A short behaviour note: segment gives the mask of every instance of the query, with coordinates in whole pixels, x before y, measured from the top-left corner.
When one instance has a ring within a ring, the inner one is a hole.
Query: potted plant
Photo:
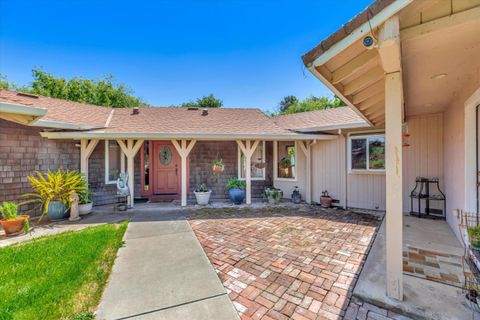
[[[36,172],[37,176],[33,175],[29,176],[28,180],[32,186],[33,192],[24,195],[24,197],[29,197],[34,198],[24,202],[21,204],[35,203],[39,204],[33,209],[40,208],[42,212],[39,222],[40,222],[46,214],[52,221],[66,219],[68,216],[68,210],[72,205],[71,201],[73,192],[80,194],[84,191],[85,184],[81,174],[75,170],[71,171],[60,169],[47,172],[44,176],[41,172]]]
[[[82,215],[86,215],[92,212],[93,206],[93,202],[92,197],[93,193],[88,189],[84,192],[79,193],[79,214]]]
[[[255,165],[254,163],[255,168],[259,169],[263,169],[266,168],[267,164],[264,160],[263,162],[261,157],[259,157],[255,163]]]
[[[211,189],[210,191],[205,183],[198,184],[194,192],[196,199],[198,205],[208,205],[211,193]]]
[[[320,203],[322,207],[329,208],[331,207],[333,200],[329,195],[327,190],[323,191],[322,192],[322,196],[320,198]]]
[[[0,222],[7,236],[16,235],[22,231],[26,233],[29,229],[29,215],[18,215],[18,205],[12,202],[4,201],[0,207],[0,212],[3,218]]]
[[[301,196],[300,191],[298,187],[299,186],[295,186],[295,187],[292,193],[291,198],[293,203],[297,204],[301,203]]]
[[[245,197],[245,191],[246,185],[245,181],[242,181],[234,177],[231,177],[228,181],[226,185],[226,187],[229,191],[229,197],[231,201],[235,204],[240,204],[244,201]]]
[[[468,227],[467,230],[469,241],[472,248],[476,250],[480,250],[480,226],[475,226],[471,227]]]
[[[213,173],[218,175],[224,171],[224,164],[223,159],[219,158],[221,159],[217,159],[213,160],[212,165],[212,169]]]
[[[283,191],[279,189],[272,187],[266,187],[264,191],[264,195],[267,199],[268,203],[273,204],[278,204],[283,197]]]
[[[281,158],[280,164],[280,168],[285,170],[286,169],[290,168],[291,166],[291,162],[290,158],[283,158],[282,160]]]

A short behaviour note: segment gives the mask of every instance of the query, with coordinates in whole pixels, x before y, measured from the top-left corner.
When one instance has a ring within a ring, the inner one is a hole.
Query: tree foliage
[[[0,78],[0,88],[10,89],[56,98],[115,108],[126,108],[144,105],[146,103],[139,98],[134,96],[132,90],[120,83],[117,83],[111,75],[105,77],[97,80],[86,79],[78,77],[68,80],[64,78],[55,76],[39,69],[32,69],[33,82],[27,86],[18,87],[14,84],[8,83],[5,78]]]
[[[283,115],[287,114],[291,114],[309,111],[322,110],[330,108],[337,108],[335,107],[345,106],[345,104],[341,99],[336,96],[332,98],[326,97],[319,97],[311,96],[301,101],[294,96],[285,96],[279,104],[277,114]]]
[[[182,107],[189,107],[208,108],[221,108],[223,105],[223,101],[219,99],[215,98],[213,94],[210,94],[210,95],[199,98],[194,101],[187,102],[180,105]]]

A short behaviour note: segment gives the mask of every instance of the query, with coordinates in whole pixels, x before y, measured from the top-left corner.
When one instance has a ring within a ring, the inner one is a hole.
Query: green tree
[[[64,78],[55,76],[49,73],[39,69],[32,69],[33,81],[29,86],[18,87],[0,78],[0,87],[56,98],[115,108],[125,108],[145,105],[145,102],[139,98],[134,96],[132,90],[122,84],[115,82],[114,78],[110,75],[98,80],[94,80],[77,77],[68,80]]]
[[[340,99],[336,95],[332,98],[326,97],[319,97],[311,96],[301,101],[300,101],[293,96],[288,96],[283,98],[279,105],[279,109],[277,114],[283,115],[287,114],[291,114],[310,111],[321,110],[343,106],[346,104]]]
[[[210,94],[210,95],[199,98],[194,101],[187,102],[180,105],[182,107],[188,107],[207,108],[221,108],[223,105],[223,101],[219,99],[215,98],[213,94]]]
[[[295,96],[291,95],[287,96],[285,96],[279,104],[279,112],[282,113],[287,111],[290,107],[298,105],[299,101]]]

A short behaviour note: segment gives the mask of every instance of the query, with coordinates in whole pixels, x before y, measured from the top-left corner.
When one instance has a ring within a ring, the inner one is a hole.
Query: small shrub
[[[8,201],[4,201],[0,207],[0,212],[4,220],[15,220],[19,218],[18,215],[18,208],[17,204]]]
[[[467,230],[468,236],[471,244],[474,248],[479,249],[480,249],[480,226],[476,226],[474,227],[468,227]]]
[[[236,188],[244,190],[246,187],[246,182],[238,179],[234,177],[230,177],[226,185],[226,188],[230,190]]]
[[[202,184],[198,184],[195,190],[195,192],[208,192],[209,190],[206,184],[204,183],[200,183]]]

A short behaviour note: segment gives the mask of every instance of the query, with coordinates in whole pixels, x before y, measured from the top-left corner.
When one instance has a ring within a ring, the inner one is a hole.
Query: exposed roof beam
[[[389,73],[396,72],[401,70],[401,61],[400,40],[399,23],[399,19],[398,14],[388,19],[381,28],[379,34],[378,52],[379,52],[381,62],[384,72]]]
[[[347,96],[358,92],[379,80],[384,77],[384,70],[380,67],[376,67],[363,75],[353,80],[344,86],[343,94]]]
[[[385,88],[385,85],[383,79],[376,82],[370,86],[364,89],[353,96],[352,103],[356,105],[357,104],[379,93],[383,93]]]
[[[378,56],[376,50],[365,50],[364,52],[349,61],[337,69],[332,73],[332,78],[331,82],[334,84],[338,83],[342,81],[352,74],[356,72],[361,72],[362,70],[366,70],[370,67],[368,62]]]
[[[308,69],[326,86],[336,95],[343,101],[353,110],[363,119],[370,125],[373,125],[368,118],[367,118],[359,111],[355,105],[351,103],[351,97],[343,93],[334,85],[328,80],[322,72],[320,72],[318,68],[312,67]]]
[[[384,94],[377,94],[365,100],[365,101],[358,105],[358,108],[361,110],[365,110],[372,106],[373,106],[384,100]]]
[[[401,41],[407,41],[421,37],[429,34],[435,32],[439,31],[472,21],[480,18],[480,6],[456,13],[414,26],[401,30]]]

